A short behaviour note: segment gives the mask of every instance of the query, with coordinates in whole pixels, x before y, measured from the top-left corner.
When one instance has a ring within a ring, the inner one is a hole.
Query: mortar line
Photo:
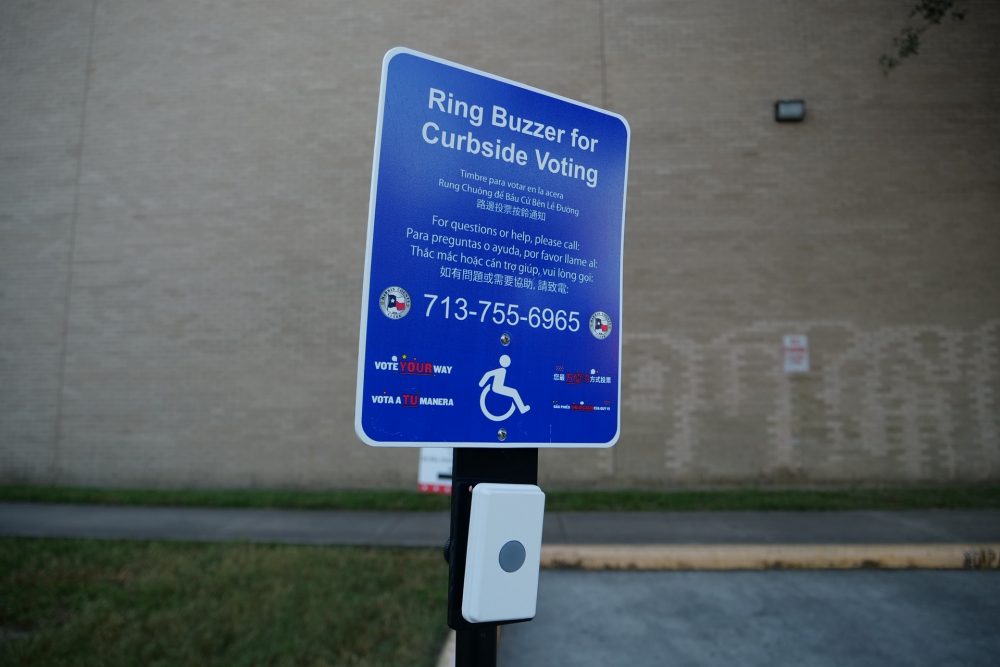
[[[606,43],[605,38],[605,11],[604,0],[598,0],[599,16],[599,38],[601,62],[601,92],[602,108],[607,108],[608,104],[607,87]]]
[[[78,140],[77,161],[74,179],[74,190],[69,235],[69,251],[67,261],[67,274],[65,283],[64,308],[61,336],[61,348],[58,371],[53,450],[49,468],[50,482],[54,482],[58,467],[63,438],[63,429],[62,425],[69,335],[69,323],[72,293],[74,285],[74,271],[76,248],[76,232],[79,214],[85,134],[95,31],[98,0],[92,0],[88,40],[84,68],[84,75]]]

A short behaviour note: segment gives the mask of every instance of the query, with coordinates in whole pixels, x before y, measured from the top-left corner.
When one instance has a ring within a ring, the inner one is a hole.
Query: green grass
[[[50,487],[36,486],[0,486],[0,502],[92,503],[114,505],[273,508],[402,511],[447,511],[451,505],[448,496],[418,493],[414,491],[370,490],[295,491],[279,490],[164,490]]]
[[[917,488],[905,487],[828,490],[734,490],[662,492],[658,491],[585,491],[547,490],[546,510],[551,511],[658,511],[705,510],[709,511],[818,510],[984,509],[1000,507],[1000,486],[973,485]],[[448,511],[449,497],[406,491],[342,490],[333,491],[231,490],[158,490],[102,489],[16,486],[0,486],[0,502],[89,503],[123,505],[230,507],[406,511]]]
[[[0,539],[0,665],[186,665],[249,665],[433,666],[446,634],[447,568],[438,550],[416,550],[73,540]]]

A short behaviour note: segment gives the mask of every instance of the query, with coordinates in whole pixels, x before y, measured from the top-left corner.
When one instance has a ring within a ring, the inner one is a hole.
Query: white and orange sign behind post
[[[452,485],[453,452],[452,448],[421,448],[418,473],[418,490],[422,493],[451,494]]]

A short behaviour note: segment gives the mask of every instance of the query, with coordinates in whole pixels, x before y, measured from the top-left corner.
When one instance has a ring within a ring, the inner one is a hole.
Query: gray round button
[[[499,553],[499,563],[501,568],[506,572],[511,573],[520,569],[526,558],[526,553],[523,544],[515,540],[511,540],[504,544]]]

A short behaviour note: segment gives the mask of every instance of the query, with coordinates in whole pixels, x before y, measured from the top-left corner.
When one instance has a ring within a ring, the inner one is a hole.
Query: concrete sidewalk
[[[760,569],[780,567],[996,567],[1000,541],[1000,510],[923,510],[919,511],[801,512],[548,512],[545,518],[543,564],[549,567],[571,567],[589,569]],[[450,527],[447,513],[194,508],[0,503],[0,535],[49,538],[150,539],[202,541],[241,541],[270,543],[423,547],[442,547]]]

